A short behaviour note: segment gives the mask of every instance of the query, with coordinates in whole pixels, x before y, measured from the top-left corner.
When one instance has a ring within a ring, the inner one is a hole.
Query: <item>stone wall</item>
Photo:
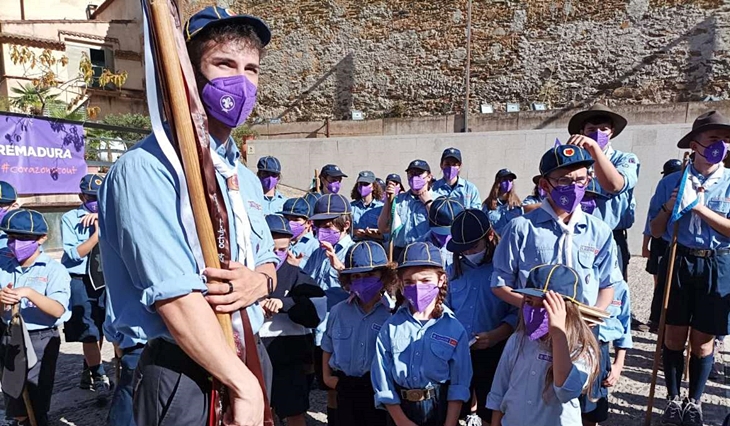
[[[552,108],[586,104],[605,99],[611,104],[683,102],[702,99],[709,95],[724,99],[729,98],[730,64],[727,48],[730,35],[728,13],[720,0],[473,0],[472,99],[469,111],[477,113],[481,103],[493,103],[498,111],[505,109],[505,102],[520,102],[524,110],[532,102],[545,102]],[[264,64],[257,116],[295,121],[348,118],[351,109],[363,110],[368,118],[457,114],[463,110],[466,51],[466,0],[382,0],[219,0],[237,11],[256,14],[268,20],[275,35]],[[190,0],[194,9],[215,0]]]

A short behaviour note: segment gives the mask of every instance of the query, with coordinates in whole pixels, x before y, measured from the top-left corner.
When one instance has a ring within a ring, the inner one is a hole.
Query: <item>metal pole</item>
[[[472,5],[472,0],[468,0],[467,17],[467,55],[466,62],[465,83],[466,89],[464,111],[464,132],[468,134],[469,128],[468,119],[469,115],[470,85],[470,73],[471,51],[471,27]]]

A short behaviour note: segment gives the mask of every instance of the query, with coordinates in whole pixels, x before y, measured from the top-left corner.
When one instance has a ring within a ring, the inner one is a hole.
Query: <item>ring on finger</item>
[[[233,289],[233,284],[229,282],[228,283],[229,289],[227,293],[228,294],[229,294],[233,293],[234,287]]]

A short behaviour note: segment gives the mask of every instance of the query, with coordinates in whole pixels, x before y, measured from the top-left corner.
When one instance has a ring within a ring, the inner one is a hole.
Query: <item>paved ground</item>
[[[656,336],[646,333],[636,333],[634,337],[635,349],[629,353],[623,376],[617,388],[612,393],[610,399],[612,413],[609,421],[604,425],[613,426],[642,425],[645,414],[649,390],[650,376]],[[53,426],[62,425],[91,426],[103,425],[107,409],[96,407],[93,393],[77,389],[82,362],[80,344],[62,344],[56,379],[55,393],[52,404],[51,416]],[[730,409],[730,340],[723,354],[725,370],[718,378],[708,383],[703,401],[706,425],[720,425]],[[645,260],[633,257],[630,268],[632,299],[635,315],[642,320],[647,320],[651,298],[652,278],[643,271]],[[312,410],[309,414],[309,425],[326,425],[325,404],[326,399],[323,392],[317,391],[311,395]],[[663,408],[665,395],[661,373],[657,388],[658,408]],[[112,358],[111,347],[105,347],[104,358],[108,362]],[[655,410],[654,424],[658,424],[660,410]],[[112,372],[111,364],[107,371]],[[6,425],[0,420],[0,426]]]

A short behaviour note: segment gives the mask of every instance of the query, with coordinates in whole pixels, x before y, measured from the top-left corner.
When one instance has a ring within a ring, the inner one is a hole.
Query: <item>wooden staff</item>
[[[22,396],[28,417],[31,426],[37,426],[37,422],[34,411],[32,406],[27,387],[27,382],[23,387]],[[19,325],[19,303],[17,303],[12,306],[12,325]],[[29,348],[26,347],[26,361],[27,359],[27,350],[35,350],[32,346]],[[41,362],[40,358],[37,362]]]
[[[394,211],[393,207],[395,202],[395,195],[391,194],[389,196],[391,204],[391,209],[390,232],[390,240],[388,246],[388,258],[389,262],[394,262],[394,241],[393,236],[394,214],[393,216]]]
[[[669,253],[669,261],[667,269],[663,301],[659,324],[659,328],[657,342],[654,356],[649,397],[645,419],[644,426],[650,426],[652,418],[658,367],[660,361],[665,332],[666,314],[668,306],[675,263],[675,259],[677,248],[677,241],[679,229],[679,219],[674,224]],[[689,159],[689,153],[685,152],[683,162],[684,163],[683,170],[687,167]]]

